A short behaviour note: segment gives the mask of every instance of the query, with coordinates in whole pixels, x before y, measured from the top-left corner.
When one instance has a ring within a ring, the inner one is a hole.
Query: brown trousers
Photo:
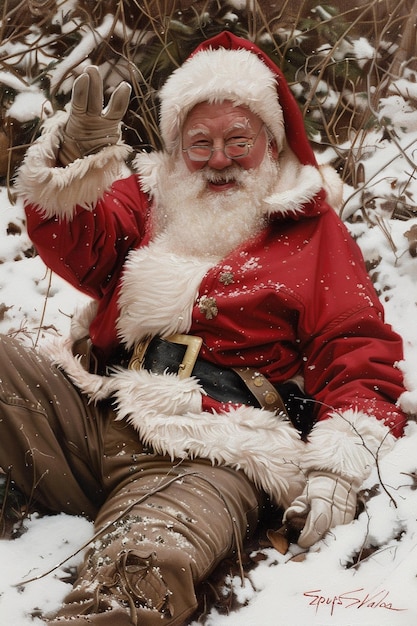
[[[56,616],[48,616],[50,625],[105,625],[178,626],[186,623],[197,607],[195,586],[207,576],[223,558],[232,556],[256,526],[262,496],[242,473],[226,467],[215,467],[203,460],[175,462],[142,446],[136,432],[124,422],[117,422],[109,405],[91,406],[60,371],[37,353],[3,336],[0,340],[0,467],[10,469],[12,479],[27,496],[50,511],[86,516],[93,520],[98,535],[88,549],[76,583]]]

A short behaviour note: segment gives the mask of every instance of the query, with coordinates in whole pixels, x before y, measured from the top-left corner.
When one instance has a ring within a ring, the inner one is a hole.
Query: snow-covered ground
[[[284,556],[271,547],[264,550],[265,559],[253,569],[244,583],[238,578],[228,581],[242,607],[226,616],[211,612],[206,623],[212,626],[416,626],[417,615],[417,425],[411,421],[403,438],[363,485],[365,505],[364,512],[351,524],[337,528],[300,559],[296,545]],[[9,626],[36,626],[43,623],[40,614],[55,610],[71,586],[66,580],[68,567],[74,567],[81,559],[80,549],[93,533],[92,525],[82,518],[59,515],[48,517],[32,517],[25,521],[26,532],[16,539],[0,541],[0,623]],[[22,206],[11,203],[6,187],[0,188],[0,332],[11,333],[29,345],[39,344],[55,333],[67,333],[73,309],[86,299],[48,271],[33,251],[25,230]],[[417,227],[417,217],[405,221],[394,219],[377,201],[375,209],[369,211],[367,220],[360,219],[348,224],[374,271],[375,285],[385,305],[387,321],[404,337],[405,359],[401,365],[409,391],[404,398],[408,409],[417,411],[417,258],[409,252],[410,230]],[[412,207],[417,194],[413,164],[417,142],[417,113],[398,94],[381,103],[387,117],[397,118],[396,143],[380,136],[368,135],[364,161],[369,196],[405,198]],[[345,215],[360,216],[361,194],[348,187]],[[24,580],[37,579],[25,584]]]

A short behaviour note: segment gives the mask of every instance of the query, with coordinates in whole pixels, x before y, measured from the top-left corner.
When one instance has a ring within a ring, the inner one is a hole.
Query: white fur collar
[[[117,324],[118,335],[128,348],[143,337],[158,335],[167,336],[174,333],[187,333],[191,325],[192,310],[202,278],[215,261],[211,260],[182,257],[171,252],[161,236],[146,247],[131,251],[125,264],[118,305],[120,312]]]

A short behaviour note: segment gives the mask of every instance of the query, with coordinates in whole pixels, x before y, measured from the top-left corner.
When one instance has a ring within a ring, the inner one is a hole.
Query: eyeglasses
[[[214,152],[214,151],[221,150],[227,158],[233,160],[243,158],[247,156],[257,140],[264,126],[263,124],[253,138],[247,140],[235,142],[225,142],[223,147],[216,148],[211,145],[203,144],[198,144],[192,145],[186,148],[182,148],[182,152],[186,152],[190,160],[198,162],[208,162],[211,158]]]

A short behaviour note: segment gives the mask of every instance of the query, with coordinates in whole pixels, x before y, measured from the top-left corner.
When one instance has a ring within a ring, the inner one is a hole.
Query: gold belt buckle
[[[202,343],[202,338],[194,335],[178,334],[174,334],[165,338],[168,341],[186,346],[187,348],[178,370],[178,377],[181,379],[191,376],[192,372],[200,351]]]
[[[128,365],[128,369],[139,370],[143,369],[143,364],[146,352],[152,337],[146,337],[140,341],[136,342],[134,348],[131,358]]]
[[[191,376],[195,364],[202,345],[202,338],[194,335],[178,334],[174,334],[164,338],[168,341],[186,346],[187,348],[182,361],[179,366],[178,371],[178,377],[181,379]],[[128,366],[129,369],[139,370],[143,368],[143,364],[146,352],[153,337],[147,337],[142,340],[137,342],[134,347],[133,353]]]

